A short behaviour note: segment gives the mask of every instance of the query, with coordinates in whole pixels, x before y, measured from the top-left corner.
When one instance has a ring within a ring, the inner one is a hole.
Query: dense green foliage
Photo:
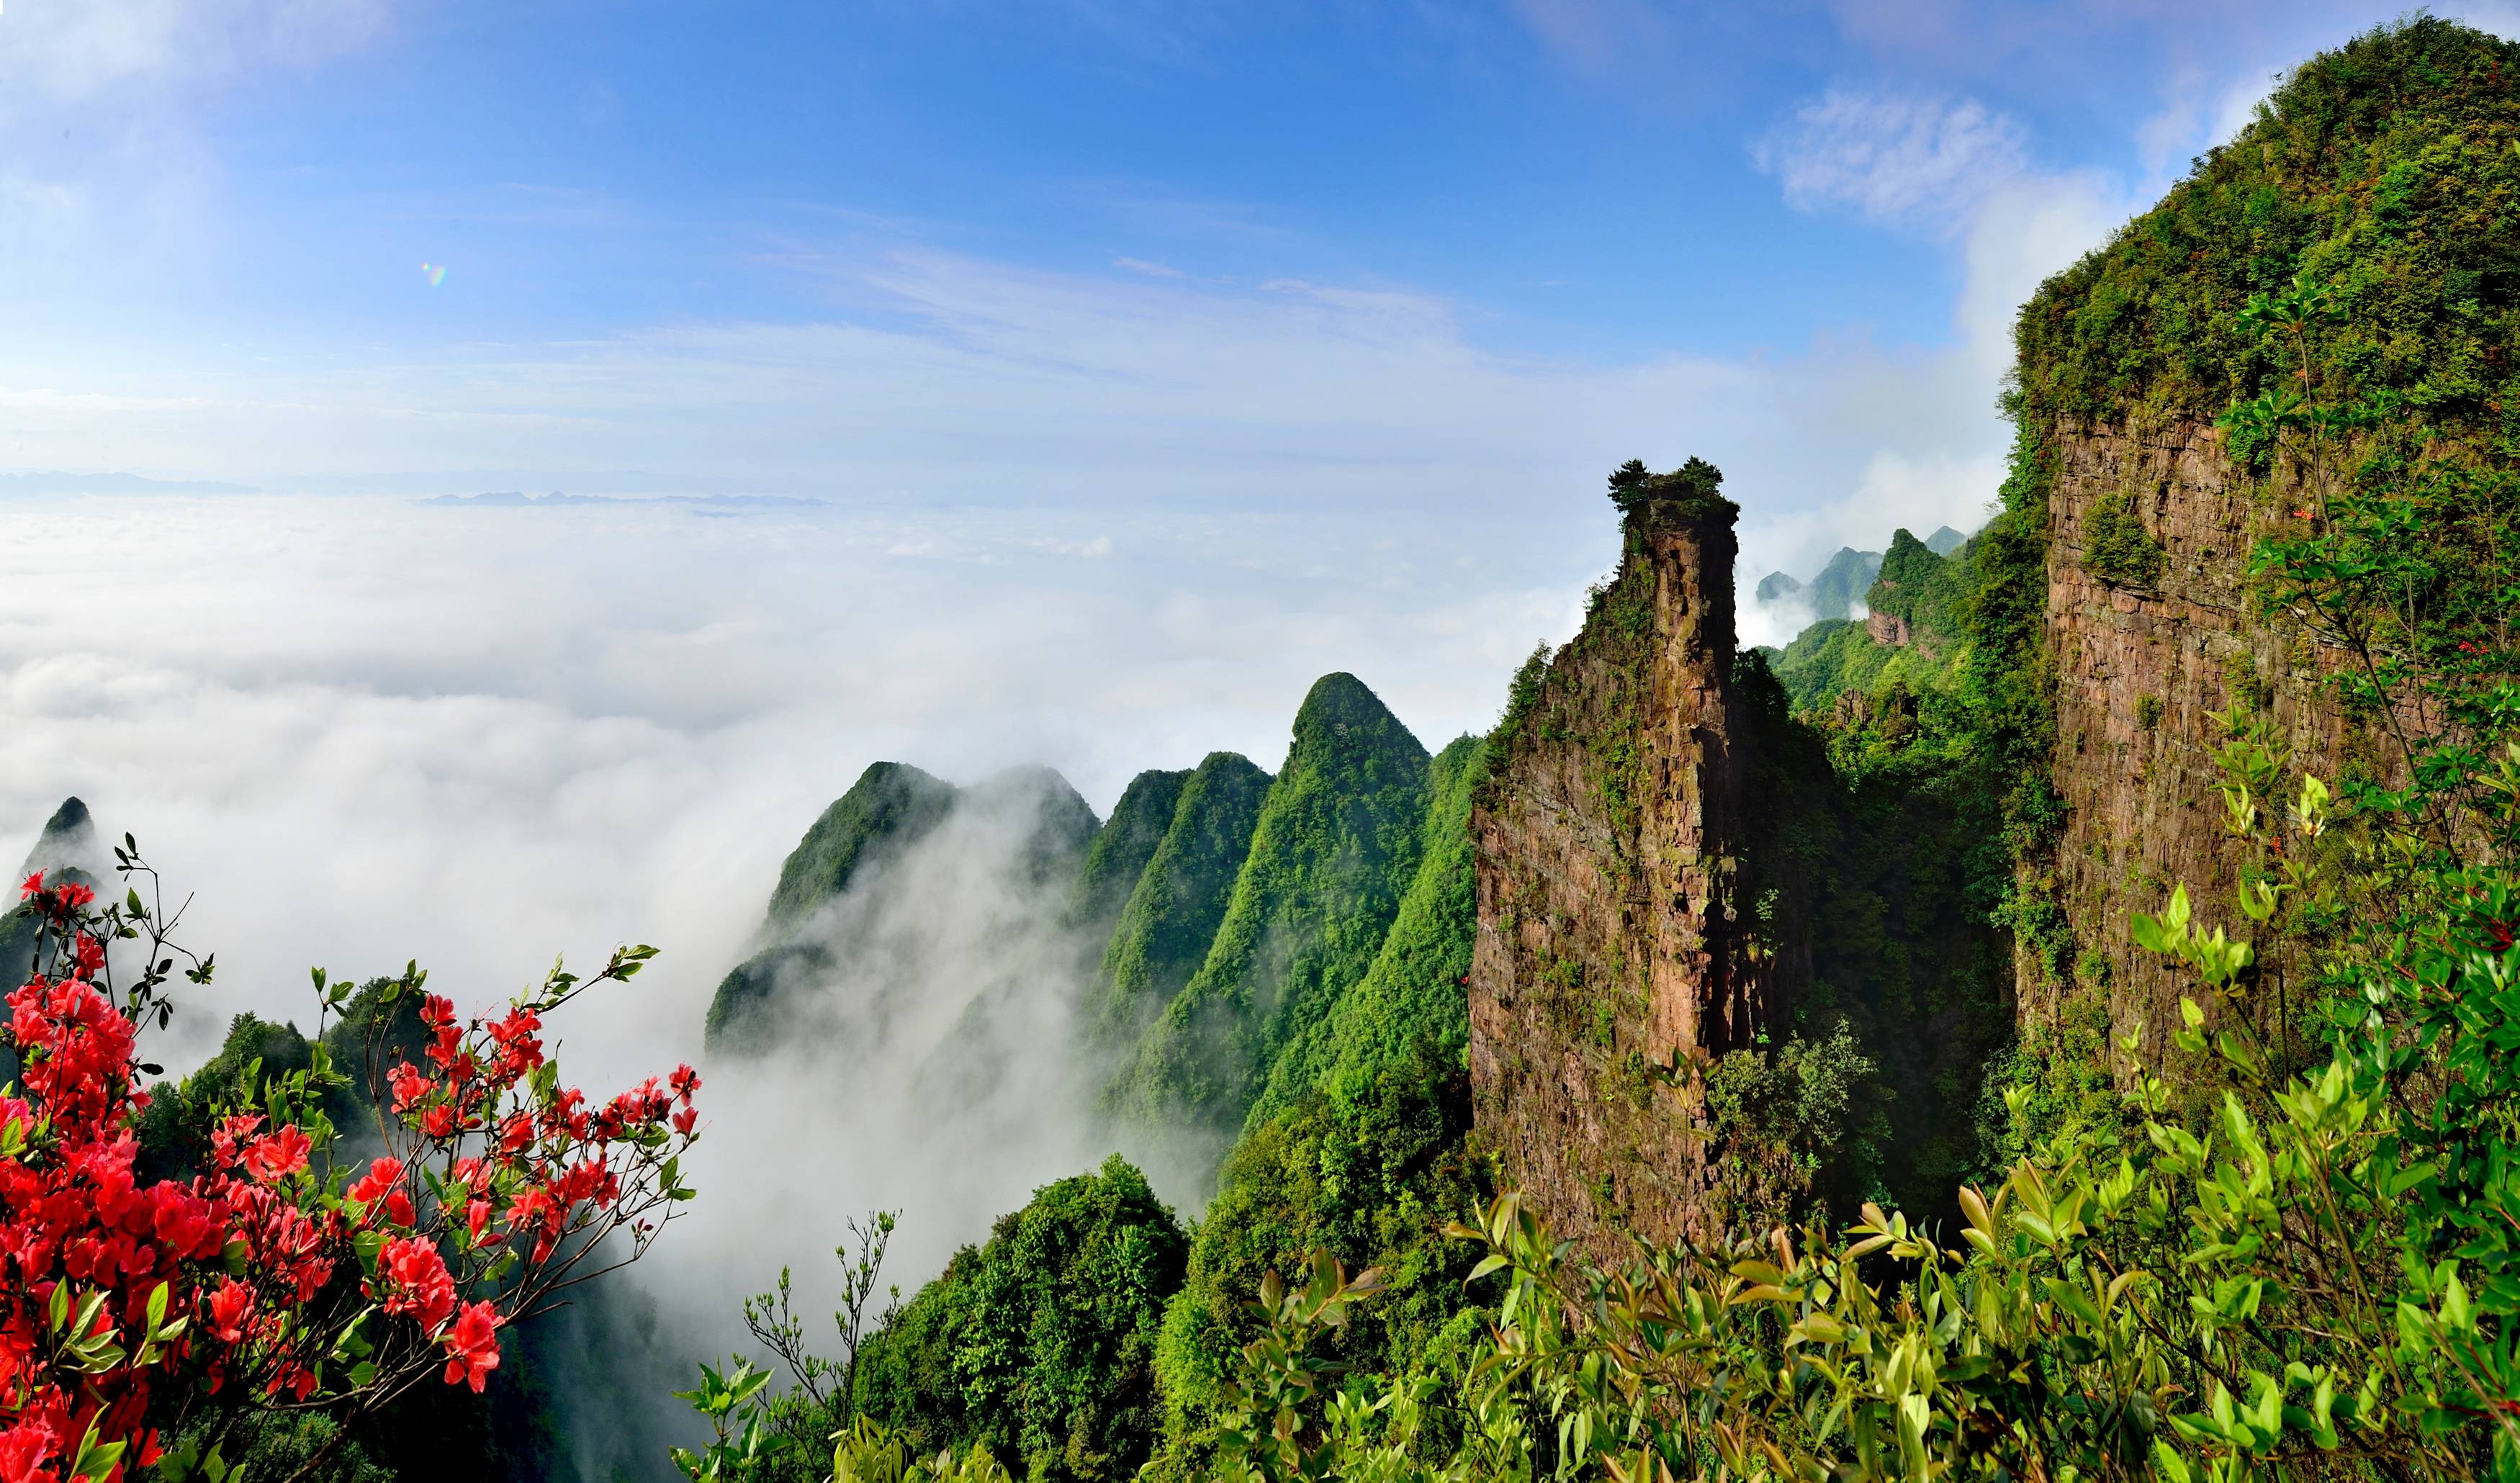
[[[1266,1327],[1248,1305],[1267,1273],[1298,1270],[1314,1251],[1328,1251],[1354,1268],[1377,1268],[1387,1280],[1387,1295],[1337,1335],[1331,1352],[1340,1363],[1397,1373],[1411,1371],[1459,1376],[1481,1340],[1485,1318],[1462,1289],[1476,1254],[1441,1236],[1446,1223],[1484,1203],[1490,1192],[1484,1172],[1466,1151],[1470,1120],[1466,1072],[1426,1046],[1418,1056],[1388,1062],[1369,1077],[1343,1080],[1256,1126],[1236,1146],[1192,1247],[1186,1283],[1167,1310],[1157,1367],[1167,1409],[1165,1474],[1177,1474],[1212,1450],[1224,1404],[1222,1389],[1232,1356]]]
[[[1109,931],[1128,903],[1149,862],[1170,830],[1183,791],[1192,775],[1187,771],[1148,770],[1132,780],[1115,805],[1108,821],[1093,836],[1075,883],[1068,913],[1069,921],[1090,933]]]
[[[1428,792],[1428,756],[1405,728],[1355,677],[1336,673],[1316,683],[1298,712],[1287,763],[1271,785],[1222,922],[1200,967],[1147,1033],[1115,1092],[1124,1112],[1148,1125],[1237,1132],[1280,1053],[1302,1038],[1370,968],[1418,863]]]
[[[1090,1031],[1104,1047],[1130,1048],[1189,982],[1205,959],[1250,847],[1271,778],[1238,753],[1211,753],[1186,779],[1163,836],[1142,870],[1104,950],[1099,981],[1102,996]]]
[[[1423,1046],[1450,1062],[1462,1062],[1467,1047],[1466,983],[1475,933],[1474,841],[1470,830],[1470,798],[1484,764],[1485,739],[1465,735],[1446,746],[1431,762],[1429,799],[1417,871],[1366,975],[1276,1060],[1249,1118],[1256,1125],[1320,1089],[1370,1082],[1381,1068],[1404,1064]]]
[[[1001,1219],[985,1245],[966,1248],[867,1344],[856,1374],[858,1411],[898,1431],[922,1453],[978,1445],[1037,1479],[1081,1480],[1130,1478],[1151,1450],[1161,1423],[1153,1359],[1165,1303],[1182,1284],[1189,1238],[1138,1171],[1114,1155],[1100,1171],[1045,1186],[1024,1208]]]
[[[2092,571],[2110,585],[2146,587],[2159,581],[2167,557],[2159,542],[2152,537],[2134,509],[2132,498],[2105,500],[2091,512],[2085,525],[2085,561]]]
[[[1946,558],[1903,528],[1896,530],[1866,600],[1869,609],[1910,625],[1914,646],[1929,651],[1948,646],[1958,635],[1956,604],[1970,585],[1971,575],[1964,545],[1955,554]]]
[[[1791,699],[1756,651],[1736,663],[1734,681],[1755,744],[1751,790],[1763,803],[1744,876],[1767,937],[1808,963],[1808,981],[1787,1004],[1777,1046],[1728,1058],[1709,1079],[1710,1098],[1732,1107],[1722,1129],[1735,1146],[1727,1186],[1736,1215],[1795,1218],[1794,1194],[1806,1191],[1844,1214],[1868,1197],[1931,1207],[1985,1165],[1980,1114],[1987,1062],[2011,1036],[2009,945],[1991,920],[2013,869],[1999,827],[2001,779],[1979,753],[1975,719],[1948,664],[1904,668],[1826,711],[1793,712]],[[1914,652],[1871,645],[1899,661]],[[1927,562],[1943,561],[1911,542]]]
[[[773,925],[793,925],[816,907],[843,892],[862,865],[873,863],[924,835],[944,819],[956,800],[954,786],[914,767],[892,761],[871,764],[854,784],[818,818],[784,863],[767,911]]]
[[[2304,63],[2235,138],[2203,157],[2192,174],[2096,251],[2045,286],[2020,317],[2020,389],[2031,418],[2112,422],[2148,412],[2208,416],[2263,393],[2323,391],[2338,400],[2392,388],[2438,427],[2495,430],[2519,403],[2511,383],[2520,335],[2520,47],[2454,23],[2419,15]],[[2340,316],[2310,356],[2311,386],[2302,384],[2300,347],[2286,338],[2263,339],[2236,317],[2252,293],[2280,292],[2300,274],[2333,289]]]

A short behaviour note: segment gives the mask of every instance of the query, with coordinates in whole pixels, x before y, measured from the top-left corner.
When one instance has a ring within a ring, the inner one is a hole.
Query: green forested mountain
[[[1139,774],[1102,827],[1057,775],[1030,769],[962,790],[904,764],[876,764],[815,823],[783,870],[762,947],[727,976],[710,1010],[711,1048],[739,1056],[763,1045],[780,1010],[870,950],[849,913],[818,920],[972,810],[1028,798],[1041,819],[1016,874],[1039,879],[1073,872],[1058,927],[1090,961],[1073,1030],[1079,1096],[1136,1138],[1179,1143],[1187,1158],[1211,1160],[1242,1123],[1283,1110],[1334,1077],[1365,1078],[1416,1055],[1421,1041],[1458,1059],[1466,1036],[1462,991],[1472,930],[1467,853],[1469,796],[1482,747],[1463,737],[1434,759],[1354,676],[1330,675],[1314,686],[1296,714],[1286,766],[1275,779],[1236,753],[1211,753],[1196,769]],[[1020,978],[975,993],[941,1045],[926,1055],[917,1084],[928,1095],[986,1087],[1017,1048],[990,1043],[1011,996],[1037,992]]]
[[[1148,1126],[1229,1134],[1238,1129],[1278,1057],[1328,1014],[1371,966],[1418,862],[1428,795],[1429,758],[1417,741],[1359,680],[1336,673],[1316,683],[1297,714],[1287,762],[1269,788],[1222,921],[1199,968],[1149,1028],[1115,1083],[1112,1101],[1123,1116]]]
[[[1484,738],[1464,736],[1449,744],[1431,761],[1427,810],[1420,833],[1418,866],[1368,971],[1275,1059],[1249,1117],[1254,1125],[1290,1107],[1316,1090],[1368,1081],[1384,1067],[1408,1064],[1423,1046],[1447,1062],[1459,1062],[1467,1043],[1462,989],[1476,928],[1470,831],[1470,801],[1484,756]]]
[[[767,913],[761,946],[721,982],[706,1015],[709,1048],[742,1055],[775,1045],[783,1018],[865,945],[870,922],[858,920],[818,920],[817,913],[849,897],[852,886],[876,880],[958,818],[989,837],[973,841],[973,849],[1002,856],[1010,887],[1055,890],[1080,910],[1091,909],[1082,877],[1101,825],[1089,806],[1058,773],[1039,767],[1013,769],[961,789],[906,764],[878,762],[816,821],[784,865]],[[1130,853],[1125,833],[1110,848],[1105,876]]]
[[[1842,547],[1807,581],[1775,570],[1759,581],[1753,592],[1762,604],[1798,596],[1809,605],[1815,621],[1846,620],[1879,570],[1884,553]]]
[[[1148,770],[1133,779],[1114,806],[1110,819],[1095,833],[1078,876],[1068,913],[1070,920],[1096,936],[1110,930],[1135,892],[1148,865],[1169,832],[1190,772]]]
[[[1910,690],[1950,687],[1958,673],[1954,664],[1966,638],[1959,599],[1974,585],[1973,559],[1966,541],[1943,556],[1903,528],[1895,531],[1872,584],[1860,597],[1873,617],[1866,620],[1824,619],[1813,623],[1780,651],[1770,652],[1769,663],[1798,710],[1823,709],[1848,694],[1866,697],[1902,683]]]
[[[1238,753],[1216,752],[1185,778],[1161,839],[1136,879],[1101,959],[1097,1002],[1086,1031],[1105,1056],[1127,1054],[1203,964],[1249,850],[1271,777]]]
[[[767,911],[764,932],[771,940],[723,979],[707,1011],[706,1031],[710,1048],[749,1049],[766,1043],[773,1030],[773,1002],[784,974],[809,975],[828,966],[828,954],[818,945],[788,940],[817,907],[842,894],[863,868],[881,864],[932,831],[951,809],[956,794],[952,786],[905,763],[879,762],[870,765],[851,787],[824,811],[784,863]]]

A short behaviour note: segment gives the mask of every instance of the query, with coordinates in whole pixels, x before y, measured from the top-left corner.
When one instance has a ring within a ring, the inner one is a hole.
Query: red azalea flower
[[[260,1183],[269,1184],[307,1167],[310,1144],[305,1134],[292,1124],[280,1129],[268,1137],[256,1140],[248,1149],[245,1160],[248,1175]]]
[[[390,1074],[389,1081],[394,1100],[393,1110],[398,1113],[408,1109],[433,1089],[433,1083],[409,1062],[405,1061],[398,1064]]]
[[[225,1343],[234,1344],[242,1341],[247,1317],[251,1305],[251,1290],[232,1278],[224,1280],[209,1299],[210,1325],[213,1335]]]
[[[373,1161],[369,1172],[348,1190],[348,1197],[364,1205],[375,1203],[388,1190],[398,1185],[404,1175],[404,1165],[400,1159],[389,1156],[381,1156]]]
[[[446,1384],[468,1383],[475,1393],[482,1391],[489,1372],[497,1369],[501,1361],[495,1333],[501,1320],[489,1302],[476,1302],[467,1305],[443,1342],[451,1357],[444,1372]]]

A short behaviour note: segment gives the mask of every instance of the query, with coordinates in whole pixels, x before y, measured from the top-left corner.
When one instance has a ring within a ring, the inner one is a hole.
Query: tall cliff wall
[[[2057,738],[2052,777],[2064,810],[2054,860],[2056,888],[2080,950],[2063,982],[2026,975],[2019,1001],[2026,1019],[2056,1015],[2071,987],[2104,994],[2111,1025],[2122,1032],[2138,1018],[2158,1032],[2177,1022],[2178,1000],[2193,986],[2157,956],[2135,951],[2127,929],[2131,912],[2157,912],[2173,884],[2183,883],[2209,921],[2228,918],[2243,854],[2226,831],[2213,753],[2227,739],[2211,712],[2238,709],[2271,719],[2280,740],[2309,767],[2332,777],[2343,764],[2382,765],[2363,733],[2348,721],[2324,674],[2339,658],[2291,628],[2260,620],[2250,605],[2244,558],[2268,527],[2290,517],[2276,491],[2232,467],[2222,432],[2195,418],[2174,418],[2154,431],[2058,427],[2046,439],[2051,463],[2046,636],[2054,666]],[[2278,1008],[2295,965],[2272,947],[2260,982]]]
[[[2062,811],[2030,874],[2047,877],[2071,952],[2052,966],[2027,954],[2019,998],[2026,1025],[2098,1002],[2119,1033],[2138,1014],[2158,1033],[2176,1012],[2176,992],[2158,964],[2129,951],[2126,920],[2182,881],[2208,920],[2228,920],[2238,855],[2224,838],[2212,752],[2222,740],[2208,710],[2260,709],[2304,770],[2392,778],[2407,765],[2367,720],[2348,716],[2327,680],[2343,659],[2287,621],[2255,613],[2271,588],[2248,574],[2249,554],[2271,534],[2338,536],[2337,512],[2303,486],[2306,429],[2280,430],[2271,409],[2302,405],[2374,430],[2351,455],[2324,447],[2338,488],[2388,474],[2386,427],[2399,425],[2423,460],[2507,461],[2520,395],[2520,238],[2511,204],[2520,195],[2520,45],[2419,14],[2302,64],[2230,143],[2208,152],[2161,202],[2040,290],[2020,313],[2014,412],[2023,436],[2006,501],[2046,537],[2043,657],[2053,678],[2052,784]],[[2480,570],[2461,531],[2478,517],[2447,483],[2422,496],[2423,521],[2401,532],[2408,554],[2432,568],[2428,606]],[[2251,991],[2252,1013],[2289,1013],[2294,966],[2275,949]],[[2219,413],[2251,408],[2228,434],[2213,426]]]
[[[1703,1060],[1749,1043],[1771,1012],[1770,966],[1745,928],[1738,875],[1745,813],[1743,729],[1732,692],[1735,506],[1679,474],[1652,482],[1629,502],[1622,568],[1597,595],[1582,633],[1544,664],[1527,665],[1490,748],[1491,768],[1473,807],[1478,934],[1468,979],[1471,1076],[1479,1134],[1554,1232],[1607,1249],[1623,1226],[1655,1237],[1702,1233],[1710,1172],[1705,1106],[1683,1078],[1656,1077],[1652,1066]]]

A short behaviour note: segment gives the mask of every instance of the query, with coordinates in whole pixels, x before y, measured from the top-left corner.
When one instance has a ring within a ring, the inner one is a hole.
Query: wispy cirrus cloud
[[[1832,88],[1751,145],[1751,157],[1760,168],[1778,179],[1787,202],[1800,209],[1848,208],[1877,222],[1940,233],[1959,227],[1979,202],[2028,169],[2028,131],[2016,120],[1978,102]]]

